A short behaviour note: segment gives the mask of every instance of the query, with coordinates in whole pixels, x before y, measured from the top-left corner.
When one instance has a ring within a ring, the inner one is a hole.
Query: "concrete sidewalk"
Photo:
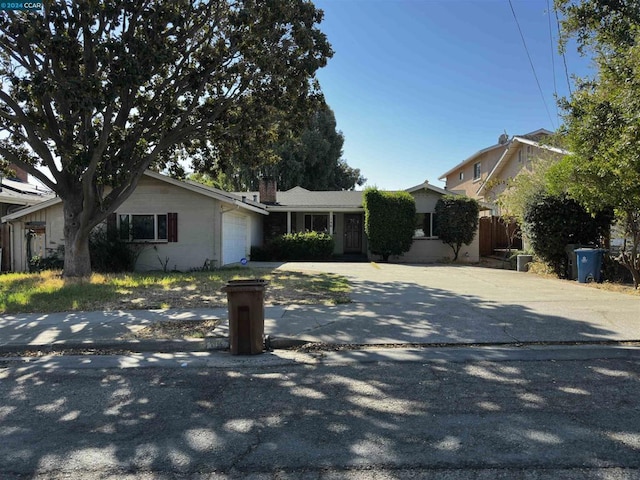
[[[595,342],[640,340],[640,296],[600,290],[573,282],[542,278],[529,274],[467,266],[315,263],[285,263],[278,269],[334,273],[349,277],[353,286],[352,303],[333,306],[266,306],[265,311],[265,333],[281,345],[297,342],[320,342],[334,344],[491,344],[539,342]],[[183,310],[154,310],[5,315],[0,320],[0,351],[16,351],[27,348],[68,347],[100,348],[105,347],[129,349],[137,351],[185,351],[226,348],[228,344],[227,308]],[[197,320],[202,319],[220,320],[210,339],[153,341],[122,339],[155,322],[170,320]]]

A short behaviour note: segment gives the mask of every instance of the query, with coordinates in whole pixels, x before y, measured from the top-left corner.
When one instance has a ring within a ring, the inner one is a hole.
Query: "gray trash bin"
[[[533,257],[532,255],[520,254],[521,255],[517,255],[517,271],[520,272],[527,272],[529,267],[528,268],[529,264],[533,261]]]
[[[568,266],[567,271],[568,279],[573,280],[578,280],[578,268],[576,260],[576,255],[575,251],[583,246],[579,244],[569,244],[565,246],[565,251],[567,255],[568,262]]]
[[[229,322],[229,339],[231,355],[249,355],[263,353],[264,349],[264,292],[267,281],[259,279],[249,279],[247,280],[235,280],[229,281],[222,291],[227,293]]]

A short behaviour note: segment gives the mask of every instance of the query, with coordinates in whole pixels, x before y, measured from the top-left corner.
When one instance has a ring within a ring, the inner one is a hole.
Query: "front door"
[[[344,253],[358,253],[362,252],[362,214],[345,214],[344,217]]]

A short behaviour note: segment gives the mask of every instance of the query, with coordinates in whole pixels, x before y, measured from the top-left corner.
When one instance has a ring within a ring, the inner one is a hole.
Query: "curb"
[[[229,348],[229,340],[225,337],[209,337],[202,339],[158,340],[145,340],[133,341],[129,340],[117,341],[112,340],[104,341],[78,342],[58,342],[49,344],[0,345],[0,355],[39,351],[46,352],[87,351],[103,349],[118,351],[167,353],[176,352],[198,352],[216,350],[225,350]]]

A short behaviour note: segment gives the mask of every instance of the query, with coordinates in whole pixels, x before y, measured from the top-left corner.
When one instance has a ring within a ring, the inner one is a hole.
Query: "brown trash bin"
[[[222,291],[227,293],[229,322],[229,339],[231,355],[249,355],[263,353],[264,349],[264,292],[267,281],[259,279],[230,280]]]

